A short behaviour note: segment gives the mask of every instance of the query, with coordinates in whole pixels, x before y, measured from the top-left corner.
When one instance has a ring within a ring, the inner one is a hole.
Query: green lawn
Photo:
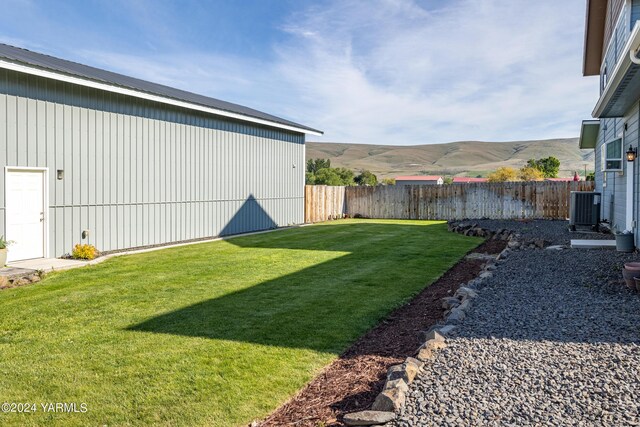
[[[363,333],[442,274],[464,254],[482,241],[448,232],[445,223],[429,221],[346,220],[116,258],[95,266],[51,275],[39,284],[0,292],[0,402],[32,402],[38,404],[36,414],[0,413],[0,425],[241,425],[264,416],[284,402]],[[41,402],[86,403],[87,413],[43,413]]]

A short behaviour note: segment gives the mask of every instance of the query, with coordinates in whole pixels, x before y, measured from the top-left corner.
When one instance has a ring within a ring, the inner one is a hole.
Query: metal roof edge
[[[312,135],[321,136],[324,134],[322,131],[302,126],[294,126],[224,110],[193,103],[151,93],[81,77],[50,70],[32,65],[8,60],[4,58],[0,60],[0,68],[6,69],[23,73],[83,86],[157,102],[234,119]]]

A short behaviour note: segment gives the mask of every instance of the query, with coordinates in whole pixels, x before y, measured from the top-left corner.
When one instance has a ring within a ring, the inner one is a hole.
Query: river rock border
[[[443,321],[420,333],[420,340],[423,344],[416,350],[416,357],[407,357],[403,363],[391,366],[388,370],[385,384],[382,391],[376,398],[370,410],[359,411],[343,415],[343,422],[349,426],[363,426],[382,425],[394,420],[397,414],[404,411],[409,386],[426,363],[434,360],[438,351],[446,348],[446,336],[451,334],[464,319],[485,280],[492,277],[497,263],[501,262],[513,250],[535,247],[541,248],[545,246],[543,241],[540,246],[532,242],[521,242],[521,236],[506,229],[495,231],[481,228],[472,223],[465,223],[449,222],[449,231],[471,236],[484,237],[488,239],[508,241],[506,248],[497,255],[474,253],[467,255],[468,258],[483,259],[485,263],[478,277],[463,284],[459,287],[453,296],[442,298],[442,307],[446,310]]]
[[[484,237],[488,240],[501,240],[509,242],[507,248],[511,250],[516,249],[541,249],[545,248],[552,249],[564,249],[564,247],[559,245],[555,246],[548,246],[549,242],[543,239],[537,238],[525,240],[521,234],[507,229],[499,229],[495,231],[477,226],[477,223],[461,221],[448,221],[448,227],[449,231],[454,232],[468,236]]]

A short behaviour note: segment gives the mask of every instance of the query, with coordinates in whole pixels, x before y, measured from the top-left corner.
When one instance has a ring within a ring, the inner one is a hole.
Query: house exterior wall
[[[595,149],[596,159],[596,191],[602,192],[602,218],[609,220],[612,225],[617,227],[624,223],[626,192],[624,173],[611,171],[601,171],[602,166],[601,149],[603,144],[616,138],[620,133],[623,126],[623,119],[604,119],[600,127],[600,132],[597,144]]]
[[[611,225],[620,231],[625,228],[627,212],[626,206],[627,200],[627,176],[629,172],[629,162],[623,161],[623,172],[610,171],[606,172],[602,171],[601,149],[604,144],[623,135],[624,152],[630,146],[637,148],[640,136],[639,132],[640,98],[621,118],[600,118],[600,130],[595,150],[595,177],[596,191],[602,192],[602,217],[610,221]],[[618,61],[625,53],[624,48],[633,27],[640,16],[640,0],[609,2],[609,10],[606,25],[611,25],[610,38],[605,40],[609,44],[604,46],[600,90],[601,94],[606,83],[604,73],[612,73]],[[640,210],[640,201],[636,194],[639,184],[638,180],[640,165],[637,160],[633,177],[634,188],[632,192],[633,202],[633,219],[638,221]],[[636,245],[640,247],[640,237],[636,231]]]
[[[108,251],[258,230],[304,222],[304,176],[305,150],[303,134],[233,120],[180,108],[0,69],[0,166],[48,167],[49,208],[47,218],[49,229],[49,256],[58,256],[69,253],[75,243],[90,243],[102,251]],[[4,171],[0,173],[0,235],[5,231]],[[58,169],[65,171],[62,181],[55,178]],[[82,230],[90,230],[88,238],[82,239]]]

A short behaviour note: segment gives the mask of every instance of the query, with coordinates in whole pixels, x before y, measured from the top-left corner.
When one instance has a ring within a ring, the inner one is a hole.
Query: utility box
[[[575,191],[571,191],[570,218],[570,228],[575,231],[576,226],[589,226],[598,231],[600,221],[601,203],[601,193],[597,192]]]

